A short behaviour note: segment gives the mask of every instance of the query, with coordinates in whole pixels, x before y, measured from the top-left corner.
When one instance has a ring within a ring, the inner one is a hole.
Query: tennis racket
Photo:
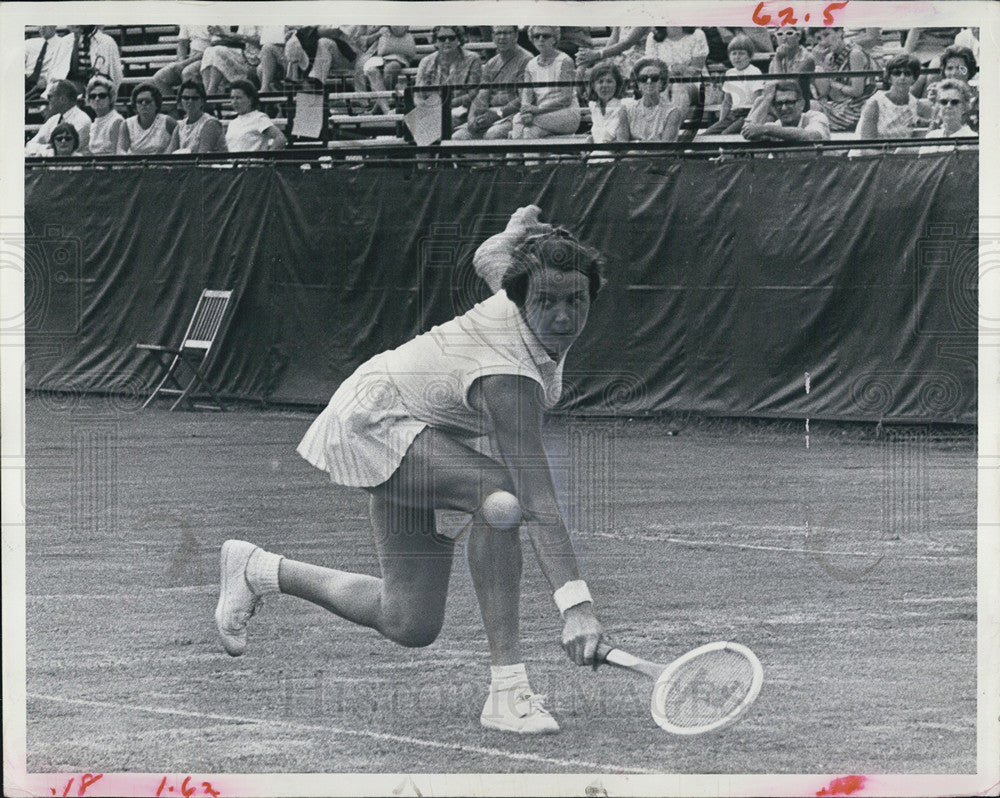
[[[652,718],[663,730],[680,735],[695,735],[723,729],[735,723],[744,715],[758,695],[763,681],[763,669],[756,655],[744,645],[731,642],[714,642],[696,648],[666,665],[645,660],[603,643],[598,646],[597,659],[602,662],[648,676],[655,681],[650,702]]]

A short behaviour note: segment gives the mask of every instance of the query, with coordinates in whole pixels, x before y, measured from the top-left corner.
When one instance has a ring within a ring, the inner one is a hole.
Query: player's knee
[[[414,604],[408,602],[406,606],[396,606],[395,612],[391,609],[383,614],[382,622],[379,629],[381,633],[394,642],[405,647],[426,647],[435,641],[443,625],[443,612],[429,611],[426,605],[418,603]]]
[[[384,634],[399,645],[412,648],[423,647],[431,645],[439,635],[442,624],[438,622],[418,620],[414,620],[389,626],[383,630]]]
[[[484,521],[492,528],[503,531],[517,528],[522,520],[522,508],[516,496],[505,490],[498,490],[488,495],[481,505],[479,512]]]

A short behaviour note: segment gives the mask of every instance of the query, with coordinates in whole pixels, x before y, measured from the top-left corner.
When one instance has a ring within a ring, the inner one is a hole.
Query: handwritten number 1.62
[[[191,785],[191,777],[187,776],[180,786],[179,794],[185,798],[190,798],[195,795],[197,788]],[[156,798],[162,798],[177,793],[174,786],[167,786],[167,777],[164,777],[155,793]],[[218,798],[220,793],[213,789],[210,782],[205,781],[200,784],[204,791],[202,795]]]
[[[777,11],[777,24],[782,27],[789,25],[795,25],[799,22],[792,7],[787,7]],[[751,18],[754,23],[761,26],[767,26],[773,24],[771,15],[764,12],[765,2],[760,2],[755,8]],[[829,26],[834,24],[833,12],[845,8],[848,4],[848,0],[841,2],[833,2],[825,6],[823,13],[823,24]],[[803,22],[808,22],[811,16],[807,13],[803,18]]]

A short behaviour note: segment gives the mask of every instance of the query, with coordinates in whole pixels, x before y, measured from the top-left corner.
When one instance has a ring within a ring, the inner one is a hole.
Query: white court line
[[[303,731],[316,731],[467,753],[481,754],[490,757],[505,758],[570,768],[588,768],[596,770],[648,774],[658,774],[662,771],[633,767],[626,767],[578,760],[550,758],[529,753],[521,753],[472,745],[452,744],[400,735],[369,731],[345,729],[340,727],[298,723],[280,720],[216,714],[97,701],[33,693],[26,693],[27,698],[91,707],[121,710],[128,712],[136,711],[232,723],[250,723],[288,728]]]
[[[656,535],[621,532],[617,533],[591,532],[585,536],[602,537],[622,541],[630,538],[653,542],[662,542],[706,548],[721,547],[767,551],[777,551],[794,553],[819,554],[826,556],[856,556],[870,558],[883,557],[887,556],[894,559],[902,559],[932,561],[940,561],[961,557],[974,557],[974,554],[951,553],[938,555],[897,554],[891,551],[875,552],[829,550],[818,548],[801,548],[727,542],[723,541],[679,538],[667,535]]]

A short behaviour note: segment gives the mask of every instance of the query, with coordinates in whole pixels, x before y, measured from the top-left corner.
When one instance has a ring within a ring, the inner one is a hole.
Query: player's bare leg
[[[246,625],[260,598],[269,593],[279,592],[305,599],[357,624],[374,628],[388,638],[404,646],[427,646],[435,639],[442,625],[454,547],[453,541],[436,536],[433,510],[394,505],[373,495],[371,502],[372,525],[382,578],[333,569],[279,557],[242,541],[228,541],[223,548],[223,584],[216,616],[226,651],[235,656],[242,654],[246,645]]]
[[[505,666],[522,662],[519,638],[519,608],[522,561],[521,543],[518,529],[500,530],[488,526],[477,512],[468,539],[468,559],[470,572],[487,634],[492,666]]]

